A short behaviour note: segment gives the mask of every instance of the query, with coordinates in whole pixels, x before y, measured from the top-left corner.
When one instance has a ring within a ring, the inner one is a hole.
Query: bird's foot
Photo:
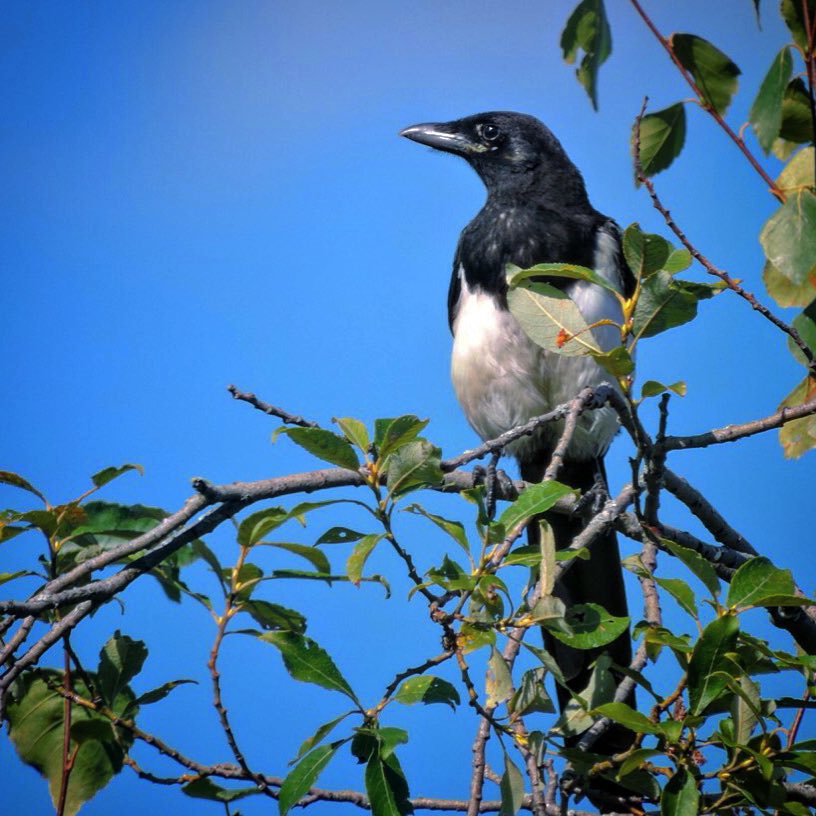
[[[499,450],[493,453],[487,466],[476,465],[473,470],[474,484],[485,484],[485,502],[487,518],[491,521],[495,518],[497,486],[500,486],[502,493],[508,493],[508,486],[512,486],[512,481],[503,470],[496,469],[503,451]]]
[[[604,505],[610,498],[607,486],[603,477],[600,473],[596,475],[594,483],[580,498],[572,511],[573,515],[580,516],[586,515],[593,516],[602,510]]]

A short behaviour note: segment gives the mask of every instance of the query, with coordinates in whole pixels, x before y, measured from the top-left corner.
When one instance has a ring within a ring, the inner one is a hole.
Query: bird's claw
[[[474,467],[473,474],[474,484],[485,484],[485,507],[488,520],[492,521],[495,517],[496,505],[496,486],[500,485],[502,492],[506,494],[508,485],[513,485],[511,481],[504,471],[498,470],[497,466],[502,454],[501,449],[493,453],[487,467],[479,465]]]

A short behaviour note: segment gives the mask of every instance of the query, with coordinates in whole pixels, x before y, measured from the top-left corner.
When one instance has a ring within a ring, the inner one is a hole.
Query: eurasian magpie
[[[479,175],[488,192],[484,206],[462,232],[456,250],[448,296],[448,318],[453,337],[452,378],[456,395],[472,428],[484,439],[492,438],[575,397],[581,389],[613,379],[589,356],[566,356],[544,350],[530,340],[507,308],[506,265],[528,268],[538,263],[563,262],[594,268],[628,298],[636,283],[623,257],[620,230],[614,221],[591,207],[582,176],[551,131],[533,116],[512,112],[488,112],[444,123],[421,123],[401,130],[402,137],[464,158]],[[614,532],[594,543],[590,560],[577,559],[554,592],[568,605],[593,602],[617,616],[628,614],[618,548]],[[608,407],[583,413],[560,472],[559,480],[586,492],[605,479],[603,458],[619,425],[614,411]],[[544,278],[570,296],[589,324],[609,317],[620,325],[623,316],[617,298],[596,284],[562,278]],[[517,458],[524,481],[540,482],[562,430],[561,423],[545,425],[540,431],[513,444],[509,451]],[[548,643],[572,691],[585,690],[598,651],[576,651],[551,638]],[[583,527],[580,519],[548,514],[557,548],[566,547]],[[604,649],[618,665],[628,666],[631,660],[631,641],[626,633]],[[614,325],[593,329],[599,345],[606,351],[620,343],[620,333]],[[625,749],[625,733],[607,740],[602,751]],[[562,707],[570,694],[558,689]]]

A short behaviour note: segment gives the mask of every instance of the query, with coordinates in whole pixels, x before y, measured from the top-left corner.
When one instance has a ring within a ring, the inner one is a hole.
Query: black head
[[[551,191],[563,203],[586,203],[586,194],[581,174],[567,156],[560,143],[546,126],[533,116],[514,112],[487,112],[444,123],[428,123],[411,126],[401,131],[400,135],[417,142],[465,158],[477,172],[492,195],[521,195]]]

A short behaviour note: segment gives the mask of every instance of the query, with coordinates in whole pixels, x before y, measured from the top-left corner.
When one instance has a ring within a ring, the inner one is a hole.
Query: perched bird
[[[464,158],[478,174],[488,190],[485,205],[461,233],[456,251],[448,297],[449,324],[453,335],[452,378],[456,395],[472,428],[484,439],[492,438],[575,397],[581,389],[613,379],[589,356],[565,356],[544,350],[529,339],[507,307],[506,264],[527,268],[539,263],[564,262],[593,268],[627,297],[634,291],[634,279],[622,255],[620,230],[614,221],[591,207],[581,174],[550,130],[533,116],[512,112],[487,112],[444,123],[419,124],[401,130],[402,137]],[[594,544],[590,560],[577,559],[554,592],[568,605],[589,602],[600,604],[616,616],[626,615],[627,608],[617,542],[613,531]],[[565,457],[558,479],[585,492],[606,479],[602,460],[619,426],[614,411],[608,407],[583,413]],[[562,278],[544,279],[570,296],[590,324],[606,318],[622,323],[621,306],[613,294],[594,284]],[[517,458],[524,481],[540,482],[564,426],[547,424],[534,435],[520,439],[509,450]],[[599,651],[576,651],[551,638],[548,643],[572,691],[584,690]],[[559,549],[567,546],[583,527],[580,519],[552,514],[547,516]],[[629,665],[632,645],[627,632],[604,649],[618,665]],[[614,325],[593,329],[598,344],[606,351],[620,343],[620,333]],[[625,749],[626,734],[609,735],[602,749],[608,751]],[[563,706],[570,696],[562,689],[558,691]]]

